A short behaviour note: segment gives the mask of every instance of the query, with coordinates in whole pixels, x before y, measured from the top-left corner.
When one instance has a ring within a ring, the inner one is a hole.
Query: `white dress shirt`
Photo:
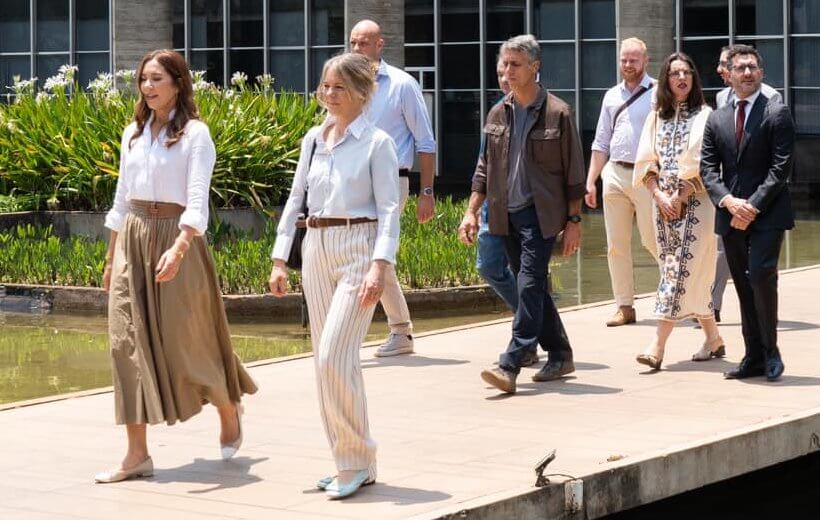
[[[726,105],[736,100],[732,87],[726,87],[717,93],[716,98],[716,104],[717,108],[721,108]],[[780,103],[783,102],[782,97],[779,92],[772,87],[765,83],[761,83],[761,91],[763,95]]]
[[[156,139],[152,139],[151,130],[152,114],[141,135],[130,142],[136,130],[136,122],[131,123],[125,130],[122,136],[119,176],[114,203],[105,220],[105,226],[111,230],[119,232],[129,211],[129,200],[140,200],[175,203],[185,207],[179,221],[179,226],[187,225],[201,235],[207,230],[209,211],[208,207],[210,182],[216,158],[215,148],[206,124],[198,120],[189,120],[180,140],[169,148],[165,146],[166,128],[162,128]]]
[[[744,108],[745,113],[744,126],[744,133],[749,123],[749,116],[755,102],[761,93],[761,89],[758,89],[755,93],[744,99],[748,102]],[[734,111],[733,125],[736,129],[737,122],[737,118],[739,107],[739,100],[733,95]],[[731,194],[727,194],[718,202],[718,207],[725,207],[725,202],[728,197],[732,196]]]
[[[644,124],[648,116],[655,106],[656,86],[652,87],[628,107],[619,114],[613,128],[613,118],[618,109],[636,92],[627,90],[625,80],[607,91],[603,99],[595,136],[591,149],[608,155],[611,161],[615,161],[634,163]],[[649,87],[656,82],[649,76],[645,74],[637,88],[642,86]]]
[[[289,197],[280,218],[271,258],[284,260],[288,258],[296,230],[295,223],[300,213],[307,183],[308,215],[329,218],[356,218],[365,217],[378,220],[378,230],[372,260],[382,259],[394,264],[399,238],[399,182],[397,158],[393,141],[388,134],[376,127],[362,115],[349,125],[341,139],[328,148],[324,138],[325,131],[335,120],[329,115],[320,126],[311,129],[302,141],[301,152]],[[315,141],[316,147],[311,161],[311,150]]]
[[[378,128],[386,132],[394,141],[397,152],[399,169],[412,169],[416,152],[435,153],[436,146],[425,102],[419,85],[413,77],[400,69],[389,65],[382,59],[377,74],[377,90],[365,113],[368,119]]]

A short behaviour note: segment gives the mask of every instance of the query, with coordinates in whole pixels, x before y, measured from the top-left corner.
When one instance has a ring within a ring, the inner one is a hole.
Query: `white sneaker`
[[[414,349],[414,345],[412,335],[399,334],[391,333],[385,343],[379,346],[375,354],[376,357],[387,357],[396,355],[413,353]]]

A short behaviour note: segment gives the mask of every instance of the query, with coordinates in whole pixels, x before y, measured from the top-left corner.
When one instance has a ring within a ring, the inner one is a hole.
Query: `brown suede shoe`
[[[517,374],[508,371],[499,367],[494,369],[482,370],[481,375],[482,379],[487,383],[506,393],[514,394],[516,390],[516,382]]]
[[[636,316],[634,307],[630,306],[620,306],[611,319],[606,322],[607,327],[614,327],[634,323],[636,322]]]

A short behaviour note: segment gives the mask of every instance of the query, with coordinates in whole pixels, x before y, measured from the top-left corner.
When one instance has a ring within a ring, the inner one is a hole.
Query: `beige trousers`
[[[373,316],[375,306],[361,308],[358,292],[369,269],[377,232],[376,222],[349,226],[308,229],[303,244],[303,282],[310,318],[311,336],[321,417],[338,471],[368,469],[372,480],[376,478],[376,444],[370,436],[365,392],[360,360],[360,349]]]
[[[653,225],[651,197],[645,187],[632,187],[633,173],[631,169],[616,164],[610,161],[604,167],[602,172],[604,217],[608,248],[607,255],[613,293],[618,306],[633,306],[635,292],[632,249],[633,224],[637,219],[637,225],[642,244],[656,262],[658,257]]]
[[[413,333],[413,328],[409,310],[395,271],[395,267],[392,263],[385,271],[385,279],[383,292],[380,301],[388,321],[391,333],[409,335]],[[404,210],[409,193],[409,179],[406,177],[400,177],[400,213]]]

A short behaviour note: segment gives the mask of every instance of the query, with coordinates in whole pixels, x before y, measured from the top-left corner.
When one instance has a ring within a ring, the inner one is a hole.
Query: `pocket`
[[[535,129],[530,132],[528,142],[530,149],[530,157],[537,164],[543,167],[549,173],[557,175],[563,175],[561,153],[561,131],[557,128],[546,128],[542,129]]]

